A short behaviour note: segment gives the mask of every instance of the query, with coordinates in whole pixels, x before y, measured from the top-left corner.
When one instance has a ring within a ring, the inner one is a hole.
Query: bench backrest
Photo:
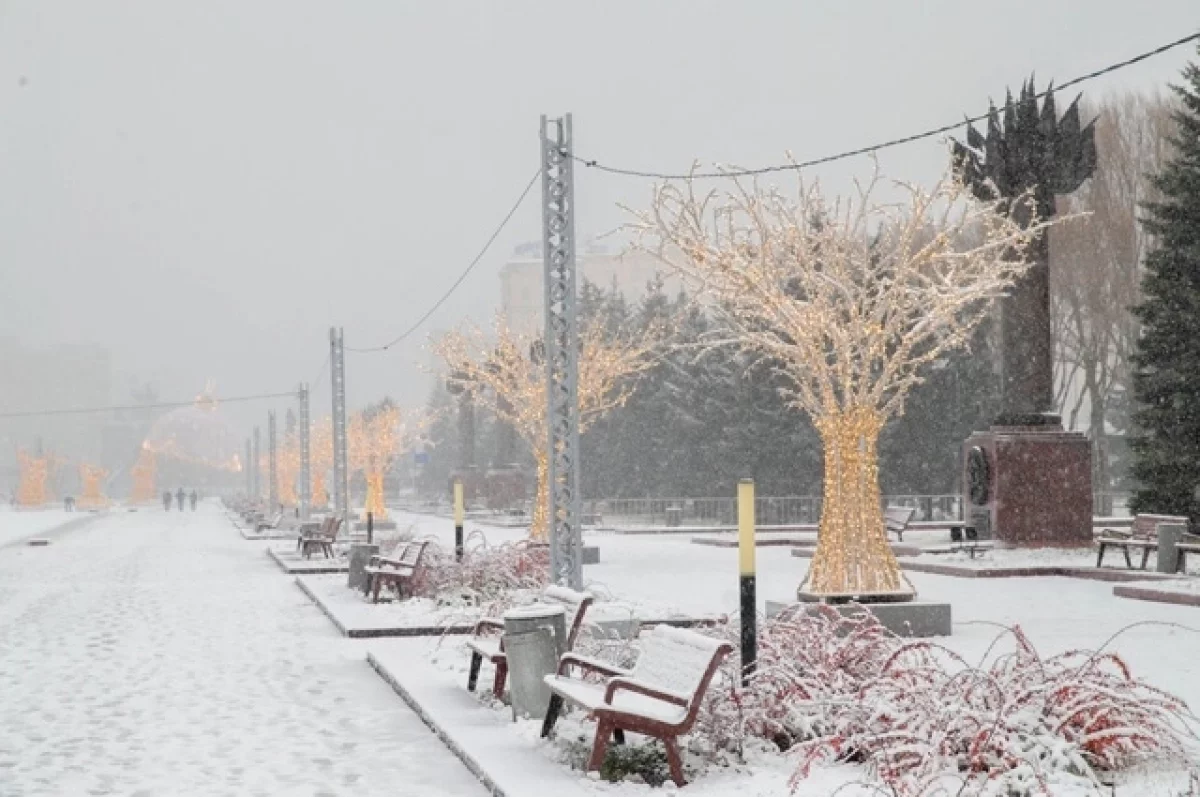
[[[1132,536],[1136,538],[1151,539],[1157,539],[1158,533],[1158,526],[1163,523],[1188,525],[1187,517],[1153,514],[1139,514],[1134,517],[1132,529]]]
[[[343,521],[343,517],[330,516],[327,520],[327,524],[323,533],[331,541],[335,540],[341,528]]]
[[[686,701],[688,711],[685,723],[690,725],[700,707],[700,699],[724,657],[733,651],[731,644],[688,630],[659,624],[640,636],[641,650],[630,677]]]
[[[270,517],[270,525],[277,526],[282,521],[283,515],[283,511],[279,511]]]
[[[401,565],[408,566],[415,570],[420,562],[428,542],[426,541],[411,541],[406,544],[403,551],[398,559]]]
[[[884,513],[885,525],[888,531],[896,532],[906,530],[915,512],[915,507],[908,507],[890,506],[885,509]]]
[[[588,592],[581,592],[555,585],[550,585],[545,588],[541,599],[543,603],[560,605],[564,607],[567,625],[567,636],[565,650],[569,651],[574,649],[575,642],[584,618],[588,609],[594,601],[594,596]]]

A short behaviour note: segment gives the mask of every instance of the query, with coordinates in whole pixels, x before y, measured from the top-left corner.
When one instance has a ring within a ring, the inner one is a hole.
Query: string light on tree
[[[544,542],[548,535],[548,464],[546,446],[547,380],[541,340],[516,334],[498,316],[492,338],[476,328],[464,328],[447,334],[435,343],[434,350],[445,362],[449,375],[446,382],[454,389],[470,392],[474,399],[512,427],[530,448],[536,464],[536,486],[530,533],[533,539]],[[607,329],[602,321],[586,321],[581,326],[581,351],[578,380],[580,431],[616,407],[623,406],[633,391],[633,377],[649,368],[667,336],[665,326],[647,328],[643,333]]]
[[[329,496],[326,487],[327,472],[333,467],[333,441],[332,420],[329,416],[321,421],[313,424],[310,446],[311,478],[312,482],[311,493],[312,506],[321,507],[328,506]]]
[[[18,505],[27,508],[40,507],[50,499],[47,486],[51,468],[51,456],[42,454],[34,455],[22,449],[17,451],[18,461],[18,486],[16,497]]]
[[[739,347],[785,379],[788,403],[810,414],[824,448],[823,502],[817,550],[799,596],[833,601],[853,598],[906,599],[914,595],[887,543],[878,481],[877,440],[886,421],[902,413],[906,394],[923,379],[923,368],[950,351],[964,347],[993,300],[1004,294],[1027,268],[1026,249],[1045,224],[1020,225],[1013,214],[1028,198],[1003,206],[978,200],[949,176],[928,191],[909,185],[897,185],[906,201],[884,204],[872,199],[882,180],[877,172],[853,199],[826,200],[816,184],[801,182],[796,196],[743,177],[731,180],[732,188],[700,192],[692,179],[656,186],[649,211],[634,214],[638,247],[656,255],[685,279],[723,331],[707,345]]]
[[[132,487],[131,502],[136,503],[151,502],[157,500],[156,475],[156,457],[153,451],[144,444],[137,461],[131,469]]]
[[[80,508],[89,509],[103,509],[108,507],[110,502],[103,490],[103,484],[110,471],[98,466],[84,463],[79,465],[79,470],[82,487],[81,495],[77,503]]]
[[[384,500],[384,477],[400,455],[414,446],[432,423],[434,416],[423,411],[405,412],[389,400],[384,400],[381,404],[353,415],[347,425],[348,445],[348,456],[351,472],[363,472],[367,490],[364,511],[372,513],[376,521],[386,520],[387,512]]]

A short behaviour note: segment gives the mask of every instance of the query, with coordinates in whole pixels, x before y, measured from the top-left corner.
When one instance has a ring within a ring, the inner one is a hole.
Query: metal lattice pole
[[[245,488],[246,494],[248,498],[253,498],[252,447],[251,440],[248,436],[245,443],[245,453],[244,466],[246,483]]]
[[[541,117],[545,320],[545,340],[547,372],[550,552],[552,581],[576,589],[582,589],[582,567],[581,506],[579,490],[579,423],[578,378],[579,336],[576,302],[577,288],[575,253],[574,206],[571,114],[550,121]]]
[[[277,449],[276,416],[275,411],[268,411],[268,504],[270,511],[274,512],[279,505],[277,470]]]
[[[311,497],[310,416],[309,393],[308,384],[301,384],[298,391],[299,407],[300,479],[299,491],[300,511],[301,519],[306,520],[310,519],[311,505]]]
[[[330,361],[332,396],[334,467],[334,487],[335,513],[343,519],[343,528],[348,534],[351,530],[348,483],[346,396],[345,381],[343,331],[339,328],[330,328]]]
[[[261,449],[261,434],[260,427],[255,426],[253,434],[253,448],[251,465],[252,471],[252,491],[253,501],[258,502],[261,498],[261,476],[260,471]]]

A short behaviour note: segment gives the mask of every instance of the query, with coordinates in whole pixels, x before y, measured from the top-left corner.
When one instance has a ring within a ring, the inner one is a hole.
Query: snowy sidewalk
[[[341,639],[299,590],[262,553],[261,546],[244,541],[214,506],[192,513],[150,511],[110,515],[60,537],[47,548],[0,548],[0,795],[306,795],[484,795],[484,789],[370,669],[359,643]]]

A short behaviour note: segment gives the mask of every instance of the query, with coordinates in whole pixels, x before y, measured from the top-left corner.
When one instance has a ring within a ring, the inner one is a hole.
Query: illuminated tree
[[[956,182],[947,178],[927,192],[912,186],[897,186],[907,201],[883,205],[872,198],[881,180],[877,175],[850,200],[825,200],[817,186],[801,184],[797,196],[735,178],[729,191],[699,192],[692,180],[657,186],[650,211],[635,214],[639,247],[654,254],[684,277],[722,330],[708,345],[732,345],[754,356],[758,365],[781,376],[789,404],[810,414],[821,440],[824,454],[823,503],[817,550],[800,594],[832,599],[866,596],[901,598],[913,595],[886,540],[878,479],[877,440],[886,420],[901,414],[908,390],[923,380],[922,369],[948,352],[963,347],[989,307],[1026,270],[1025,252],[1040,223],[1023,228],[1010,214],[1026,200],[1003,206],[978,200]]]
[[[152,450],[144,445],[139,454],[139,458],[131,470],[132,485],[131,502],[138,503],[154,501],[157,497],[156,482],[156,456]]]
[[[332,418],[326,417],[321,422],[312,424],[310,443],[311,499],[314,506],[328,506],[329,498],[326,486],[327,473],[333,467]]]
[[[81,508],[101,509],[107,507],[111,503],[103,491],[103,483],[109,472],[105,468],[84,463],[79,466],[80,476],[82,484],[82,492],[78,503]]]
[[[23,507],[39,507],[46,503],[49,498],[47,487],[51,466],[51,457],[43,454],[32,455],[24,450],[18,450],[18,457],[19,473],[18,477],[17,504]]]
[[[472,328],[447,333],[433,347],[447,365],[449,386],[468,392],[502,421],[508,423],[530,448],[536,462],[536,490],[530,533],[535,540],[548,539],[548,524],[547,379],[541,340],[519,335],[508,328],[501,317],[496,320],[493,342],[484,332]],[[636,334],[610,330],[601,321],[582,323],[578,383],[580,431],[611,410],[624,404],[633,390],[632,376],[650,368],[665,337],[665,328],[653,326]]]
[[[347,424],[347,451],[350,471],[363,473],[367,488],[365,511],[373,514],[376,521],[388,517],[384,501],[384,478],[400,454],[410,449],[421,437],[432,421],[434,416],[422,411],[405,412],[389,400],[385,400],[378,405],[352,415]]]

